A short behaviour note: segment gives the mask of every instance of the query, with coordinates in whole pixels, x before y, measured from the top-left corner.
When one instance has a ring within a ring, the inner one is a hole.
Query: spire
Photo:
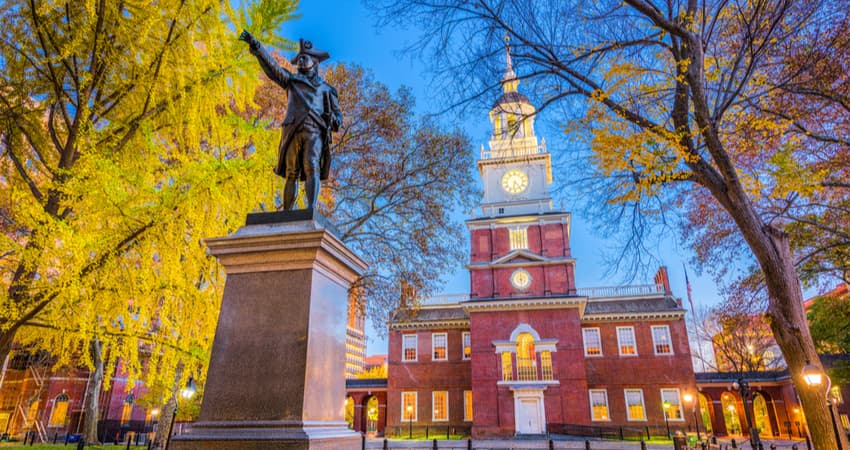
[[[501,82],[505,93],[517,91],[517,86],[519,82],[513,69],[509,42],[510,38],[506,31],[504,39],[505,41],[505,48],[506,70]]]

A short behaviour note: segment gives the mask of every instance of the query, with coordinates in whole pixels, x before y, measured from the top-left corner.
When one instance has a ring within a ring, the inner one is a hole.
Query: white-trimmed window
[[[589,392],[591,412],[591,417],[592,421],[610,421],[607,396],[607,390],[603,389],[590,389]]]
[[[134,398],[133,394],[129,394],[126,398],[123,404],[122,409],[120,423],[122,426],[128,424],[132,418],[132,414]]]
[[[528,249],[528,235],[526,226],[525,227],[517,228],[509,229],[510,250]]]
[[[447,333],[433,333],[432,336],[432,361],[447,361]]]
[[[462,332],[462,359],[467,360],[471,359],[471,332]]]
[[[679,389],[675,388],[662,388],[661,392],[662,408],[667,419],[673,421],[683,421],[684,419],[682,411]]]
[[[630,421],[647,421],[642,389],[625,389],[625,395],[627,418]]]
[[[501,356],[502,376],[502,381],[509,381],[513,380],[513,376],[512,359],[510,352],[502,352]]]
[[[449,421],[448,406],[448,391],[434,391],[432,394],[432,421],[436,422]]]
[[[617,332],[619,353],[620,356],[637,356],[637,351],[634,328],[630,326],[626,327],[616,327]]]
[[[600,329],[598,328],[582,328],[584,347],[584,352],[585,356],[602,356],[602,347]]]
[[[418,392],[402,392],[401,402],[402,414],[401,413],[402,422],[417,422],[417,414],[418,406],[417,408]]]
[[[473,391],[469,390],[464,392],[464,421],[473,421],[473,405],[472,401]]]
[[[403,335],[402,350],[402,361],[410,362],[411,361],[418,361],[417,352],[417,346],[418,342],[417,335],[413,334],[407,334]]]
[[[553,380],[553,371],[551,355],[551,351],[540,351],[542,379],[545,380]]]
[[[671,337],[669,327],[666,325],[651,326],[653,342],[653,344],[655,355],[673,355]]]

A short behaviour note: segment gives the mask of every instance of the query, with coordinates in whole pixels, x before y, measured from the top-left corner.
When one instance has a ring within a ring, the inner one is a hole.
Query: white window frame
[[[653,350],[655,355],[674,355],[673,346],[671,333],[668,325],[651,325],[651,331],[653,343]],[[659,343],[656,341],[656,337],[655,332],[656,329],[661,330],[665,330],[666,336],[668,340],[669,352],[658,352],[658,347]]]
[[[618,355],[621,357],[635,357],[639,355],[638,350],[636,337],[635,330],[633,326],[623,326],[621,327],[616,327],[618,346]],[[634,354],[623,354],[623,345],[620,334],[621,330],[630,330],[632,339],[632,343],[634,348]]]
[[[527,227],[517,227],[513,228],[509,228],[509,243],[511,251],[516,250],[526,250],[529,248],[528,239],[528,231]]]
[[[626,413],[628,421],[633,421],[646,422],[648,417],[643,392],[643,390],[639,388],[628,388],[624,390],[624,396]],[[640,399],[643,412],[644,418],[632,418],[630,412],[628,396],[628,392],[638,392],[640,395]]]
[[[418,334],[403,334],[402,337],[402,362],[418,362]],[[407,342],[408,338],[412,338],[413,343],[414,357],[413,359],[407,359],[406,354],[407,347],[408,349]]]
[[[464,421],[469,422],[474,421],[472,416],[467,417],[467,412],[471,410],[474,416],[474,410],[472,410],[472,401],[473,391],[467,389],[464,393]]]
[[[586,357],[600,357],[605,356],[602,347],[601,330],[597,327],[583,327],[582,332],[584,355]],[[587,343],[588,339],[586,333],[588,331],[594,331],[596,332],[599,345],[600,354],[588,354],[588,347]]]
[[[589,389],[588,392],[589,396],[589,400],[590,412],[591,421],[596,422],[610,422],[611,420],[610,407],[608,402],[607,393],[607,389]],[[608,418],[604,419],[598,419],[594,417],[594,411],[593,394],[596,393],[602,393],[605,403]]]
[[[448,422],[450,417],[449,414],[449,391],[432,391],[432,422]],[[436,410],[436,394],[441,393],[445,395],[445,419],[440,419],[436,418],[435,414]]]
[[[431,357],[432,361],[448,361],[448,334],[444,332],[442,333],[432,333],[431,338],[432,336],[432,346]],[[442,336],[444,340],[445,358],[435,358],[436,340],[438,336]]]
[[[471,332],[462,332],[462,346],[461,350],[462,360],[471,360]],[[468,356],[466,355],[465,350],[466,346],[466,342],[469,342],[470,351],[470,355]]]
[[[678,388],[661,388],[660,392],[662,407],[662,412],[665,417],[667,416],[667,412],[663,408],[663,404],[665,400],[665,391],[671,393],[675,393],[675,398],[677,402],[678,410],[680,415],[681,416],[677,418],[669,417],[666,419],[672,422],[685,422],[683,408],[681,396],[680,392]],[[674,402],[670,402],[672,406]]]
[[[402,424],[410,422],[418,422],[418,391],[401,391],[401,408],[400,421]],[[412,420],[405,418],[406,409],[405,408],[405,394],[413,394],[413,415]]]

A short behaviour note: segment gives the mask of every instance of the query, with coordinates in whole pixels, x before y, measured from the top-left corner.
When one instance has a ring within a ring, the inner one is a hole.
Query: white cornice
[[[477,270],[495,268],[507,268],[518,267],[539,266],[543,266],[563,264],[568,264],[575,265],[576,261],[572,258],[554,258],[540,261],[524,261],[511,263],[511,262],[500,263],[498,258],[495,262],[485,263],[468,264],[466,267],[470,270]]]
[[[390,329],[393,330],[428,329],[469,329],[469,319],[455,319],[453,320],[421,321],[398,322],[390,324]]]
[[[583,316],[587,298],[585,297],[576,297],[558,297],[510,298],[487,300],[471,300],[462,304],[463,308],[467,313],[477,311],[508,311],[521,309],[526,310],[557,309],[567,307],[575,307],[579,309],[579,314]]]
[[[569,223],[570,219],[571,213],[567,212],[548,212],[543,214],[527,214],[512,216],[506,216],[491,218],[480,218],[470,219],[466,221],[467,227],[471,230],[486,228],[505,228],[515,226],[519,224],[538,225]],[[508,206],[516,203],[514,202],[503,202],[499,203],[488,204],[488,206]]]
[[[685,313],[682,309],[678,311],[663,311],[641,312],[629,312],[607,313],[583,315],[582,319],[582,323],[589,322],[614,322],[634,320],[640,320],[644,321],[653,320],[678,320],[684,318]]]

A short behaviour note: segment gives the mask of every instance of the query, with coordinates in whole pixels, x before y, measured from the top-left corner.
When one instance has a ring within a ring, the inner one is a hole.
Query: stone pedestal
[[[344,419],[345,386],[344,369],[349,286],[366,269],[366,265],[334,236],[322,222],[303,212],[251,214],[246,225],[230,236],[206,240],[206,244],[225,268],[227,276],[199,421],[186,433],[173,438],[170,447],[175,450],[218,449],[356,449],[361,445],[359,435],[347,429]]]

